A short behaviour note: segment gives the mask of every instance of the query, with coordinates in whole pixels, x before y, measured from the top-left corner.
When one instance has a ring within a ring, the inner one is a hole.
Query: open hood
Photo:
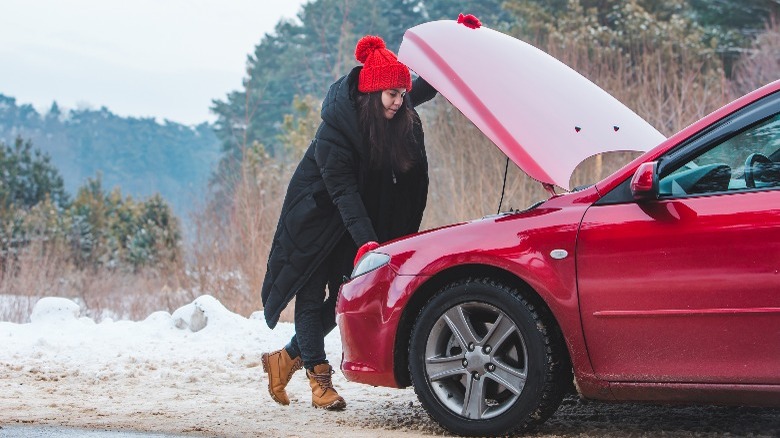
[[[538,49],[522,41],[485,27],[471,28],[452,20],[427,22],[407,30],[399,50],[399,59],[432,85],[467,117],[515,163],[531,177],[541,182],[569,189],[571,176],[577,165],[590,156],[603,152],[623,150],[646,151],[662,142],[666,137],[609,94],[569,67]]]

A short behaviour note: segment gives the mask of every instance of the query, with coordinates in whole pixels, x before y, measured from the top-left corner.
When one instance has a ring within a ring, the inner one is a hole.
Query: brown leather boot
[[[306,370],[312,390],[312,405],[317,408],[321,408],[329,410],[343,410],[346,406],[346,402],[337,392],[333,387],[331,377],[334,372],[329,364],[321,364],[315,366],[313,370]]]
[[[285,389],[293,374],[303,366],[302,360],[299,355],[296,359],[292,359],[284,347],[282,349],[269,353],[263,353],[261,357],[263,369],[268,375],[268,390],[273,400],[282,405],[289,405],[290,401]]]

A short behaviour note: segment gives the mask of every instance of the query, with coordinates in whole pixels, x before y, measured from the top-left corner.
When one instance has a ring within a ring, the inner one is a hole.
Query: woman
[[[338,410],[346,408],[346,402],[333,388],[331,378],[333,371],[326,358],[323,339],[335,326],[335,305],[339,287],[362,255],[382,242],[418,231],[426,202],[428,182],[427,165],[421,122],[413,107],[434,97],[437,92],[419,77],[412,86],[409,69],[401,63],[378,36],[366,36],[357,43],[355,56],[362,64],[332,84],[322,105],[322,123],[290,181],[270,253],[262,294],[266,322],[271,328],[275,326],[284,307],[295,297],[295,335],[283,349],[262,355],[263,368],[268,375],[270,396],[279,404],[290,404],[285,388],[294,372],[305,366],[312,390],[312,405],[319,408]]]

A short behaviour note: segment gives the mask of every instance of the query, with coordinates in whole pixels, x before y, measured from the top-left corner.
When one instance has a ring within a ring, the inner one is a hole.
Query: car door
[[[634,202],[627,187],[628,181],[588,209],[581,224],[576,253],[580,311],[588,350],[596,376],[610,381],[780,384],[780,169],[780,99],[776,93],[729,117],[695,139],[669,152],[659,160],[659,199]]]

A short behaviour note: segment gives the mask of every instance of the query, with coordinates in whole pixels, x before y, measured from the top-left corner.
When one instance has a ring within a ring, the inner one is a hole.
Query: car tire
[[[418,315],[411,335],[409,351],[409,372],[418,398],[431,417],[447,430],[460,435],[496,436],[530,428],[547,420],[557,409],[565,392],[572,384],[571,367],[560,332],[546,306],[534,304],[516,289],[489,279],[464,279],[444,287],[427,302]]]

